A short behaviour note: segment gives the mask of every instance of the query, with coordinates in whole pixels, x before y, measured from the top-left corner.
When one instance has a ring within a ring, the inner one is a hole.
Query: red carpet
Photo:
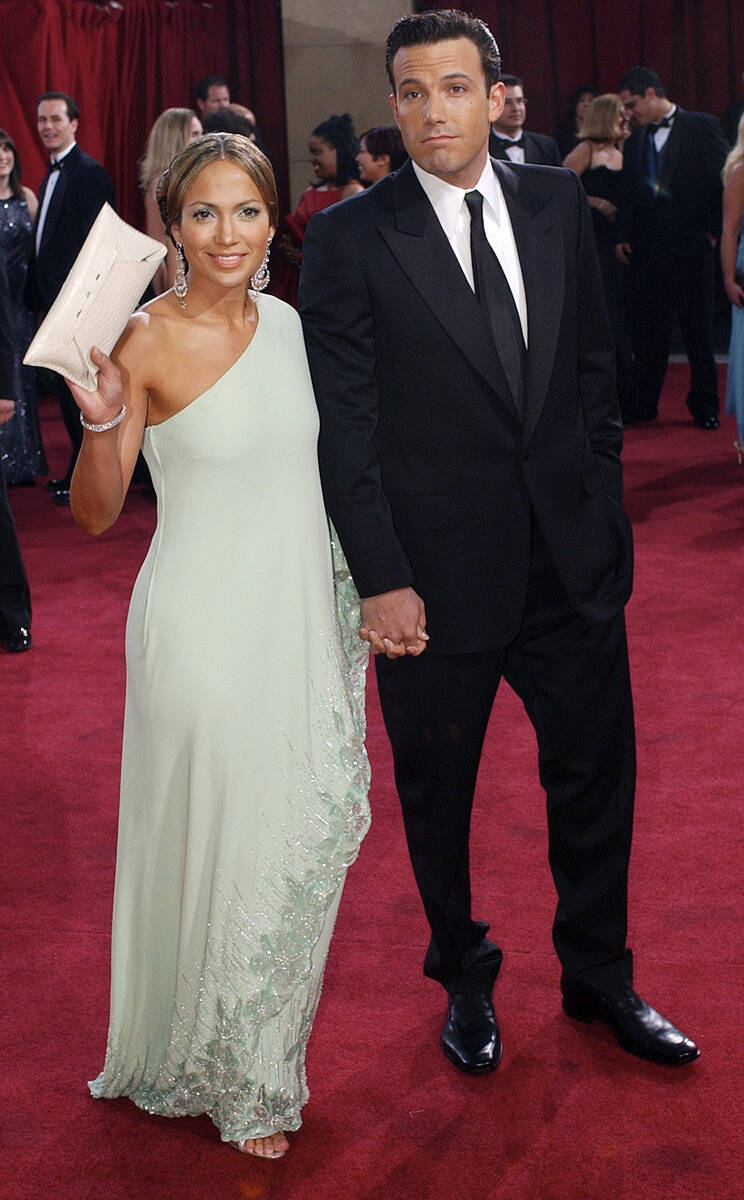
[[[308,1060],[312,1098],[289,1155],[278,1163],[255,1163],[222,1146],[209,1120],[151,1118],[126,1101],[92,1101],[85,1085],[102,1067],[107,1017],[109,919],[113,880],[119,748],[123,698],[123,628],[129,592],[153,522],[152,503],[135,491],[114,531],[92,541],[38,488],[11,493],[36,605],[30,654],[0,657],[3,832],[1,849],[3,1037],[0,1107],[2,1200],[554,1200],[731,1200],[744,1194],[741,929],[744,923],[740,797],[744,586],[744,472],[733,455],[733,421],[714,434],[694,430],[683,407],[684,367],[672,367],[659,425],[628,431],[625,451],[627,503],[636,528],[637,582],[628,616],[639,735],[639,786],[632,877],[631,936],[640,991],[701,1042],[702,1059],[681,1071],[647,1064],[622,1053],[607,1030],[573,1024],[559,1011],[558,968],[549,940],[553,898],[547,865],[543,798],[537,783],[533,733],[513,695],[504,687],[496,706],[480,783],[474,826],[473,873],[477,916],[490,919],[506,954],[496,997],[505,1043],[504,1062],[493,1075],[472,1080],[457,1073],[437,1049],[443,995],[420,974],[426,930],[407,862],[386,744],[372,687],[370,697],[370,751],[374,769],[372,830],[348,881]],[[50,406],[43,423],[52,467],[62,469],[64,436]]]

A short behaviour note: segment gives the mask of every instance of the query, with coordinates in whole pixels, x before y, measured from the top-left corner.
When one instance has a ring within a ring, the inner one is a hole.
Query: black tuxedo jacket
[[[115,192],[113,183],[106,171],[98,162],[75,145],[65,158],[50,203],[44,225],[41,243],[33,265],[29,298],[37,310],[47,312],[62,286],[104,201],[115,207]],[[48,170],[40,190],[38,211],[34,231],[34,239],[46,189],[51,174]]]
[[[546,135],[524,131],[524,139],[525,163],[558,166],[563,165],[557,143],[554,138]],[[510,162],[504,146],[500,142],[492,129],[489,138],[489,152],[492,157],[502,161]]]
[[[543,532],[562,581],[574,605],[591,620],[602,623],[618,613],[630,594],[632,570],[631,533],[621,505],[621,426],[615,395],[614,360],[588,206],[579,180],[567,170],[494,162],[511,218],[527,293],[529,341],[524,423],[511,398],[497,350],[479,306],[410,163],[366,192],[313,216],[306,234],[298,299],[321,418],[320,465],[327,505],[362,597],[412,584],[425,601],[432,649],[467,652],[507,644],[519,630],[524,608],[534,518]]]
[[[632,134],[625,146],[623,172],[623,194],[627,199],[619,210],[616,234],[616,241],[628,242],[636,249],[654,248],[660,243],[676,254],[691,255],[709,245],[707,235],[720,237],[722,222],[722,189],[720,173],[729,150],[718,119],[707,114],[688,112],[678,107],[665,148],[660,173],[658,196],[654,192],[649,181],[648,149],[651,132],[648,126],[641,127]]]

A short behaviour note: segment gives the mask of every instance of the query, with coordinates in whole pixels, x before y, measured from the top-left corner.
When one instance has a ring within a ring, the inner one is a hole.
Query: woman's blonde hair
[[[729,153],[724,164],[721,174],[722,181],[725,187],[732,169],[741,161],[744,160],[744,113],[742,113],[737,129],[737,139],[735,144]]]
[[[158,182],[156,196],[166,230],[171,237],[171,226],[180,223],[184,199],[190,186],[207,165],[217,161],[230,161],[243,169],[255,184],[268,210],[269,223],[275,230],[278,222],[278,200],[275,180],[270,161],[249,138],[238,134],[208,133],[191,142],[177,154]]]
[[[191,141],[192,123],[197,115],[191,108],[168,108],[161,113],[154,123],[150,132],[145,152],[139,166],[139,181],[141,189],[145,193],[154,178],[159,177],[170,164],[175,155]]]
[[[579,140],[602,141],[616,140],[621,134],[620,117],[622,109],[622,103],[618,94],[612,93],[606,93],[595,98],[589,105],[581,121],[578,133]]]

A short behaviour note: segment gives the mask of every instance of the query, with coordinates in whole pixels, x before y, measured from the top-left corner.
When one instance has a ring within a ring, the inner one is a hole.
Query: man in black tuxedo
[[[618,91],[635,130],[626,143],[623,168],[625,204],[620,207],[617,220],[617,257],[629,270],[629,312],[636,368],[639,420],[655,420],[668,360],[673,319],[676,312],[690,365],[690,385],[687,404],[695,425],[704,430],[717,430],[719,405],[713,343],[714,291],[714,248],[722,228],[722,189],[720,175],[728,149],[719,121],[711,115],[685,111],[668,99],[658,74],[644,67],[635,67],[622,79]]]
[[[34,232],[35,256],[30,284],[31,299],[40,316],[47,313],[63,284],[103,204],[115,205],[114,185],[104,168],[76,144],[75,138],[79,117],[78,108],[73,98],[61,92],[47,92],[39,98],[37,121],[39,136],[49,157],[49,166],[41,186]],[[71,458],[65,476],[49,484],[55,503],[69,505],[69,484],[82,437],[78,407],[62,378],[57,376],[57,386],[62,414],[72,446]]]
[[[32,643],[30,630],[31,616],[30,594],[14,521],[8,498],[6,482],[0,461],[0,643],[7,652],[19,652],[28,650]],[[13,320],[4,258],[0,254],[0,425],[11,419],[14,412],[15,388],[14,350],[10,332]]]
[[[523,89],[523,80],[515,75],[502,74],[501,80],[505,88],[504,107],[497,120],[492,124],[489,140],[489,153],[494,158],[513,162],[560,166],[561,158],[557,143],[553,137],[524,130],[524,124],[526,119],[527,103]]]
[[[498,50],[487,25],[465,14],[439,11],[400,18],[387,40],[393,109],[411,161],[367,192],[315,215],[306,232],[299,300],[321,419],[319,451],[326,500],[362,599],[362,635],[372,646],[414,871],[432,932],[423,968],[450,996],[441,1048],[463,1071],[488,1071],[498,1064],[502,1045],[490,995],[503,955],[471,915],[468,855],[472,798],[486,725],[501,676],[519,693],[538,734],[541,779],[548,797],[550,860],[558,894],[553,940],[561,960],[564,1008],[574,1017],[608,1021],[629,1052],[678,1064],[696,1057],[698,1048],[632,991],[631,958],[626,948],[626,897],[634,786],[634,734],[623,612],[632,585],[631,530],[621,506],[621,428],[615,393],[613,355],[588,207],[579,180],[566,170],[492,162],[487,155],[489,125],[503,109]]]

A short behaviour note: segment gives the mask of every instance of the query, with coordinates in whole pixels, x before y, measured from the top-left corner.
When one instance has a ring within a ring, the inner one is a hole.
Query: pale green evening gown
[[[296,311],[271,296],[260,296],[258,328],[248,348],[217,382],[173,417],[145,431],[143,448],[158,496],[158,527],[133,591],[127,627],[127,688],[113,929],[110,1027],[104,1072],[89,1086],[96,1097],[128,1096],[142,1109],[168,1116],[208,1113],[227,1141],[298,1128],[307,1093],[304,1060],[344,877],[368,826],[368,766],[364,750],[363,690],[366,659],[358,634],[358,603],[340,551],[330,539],[316,466],[317,414]]]

